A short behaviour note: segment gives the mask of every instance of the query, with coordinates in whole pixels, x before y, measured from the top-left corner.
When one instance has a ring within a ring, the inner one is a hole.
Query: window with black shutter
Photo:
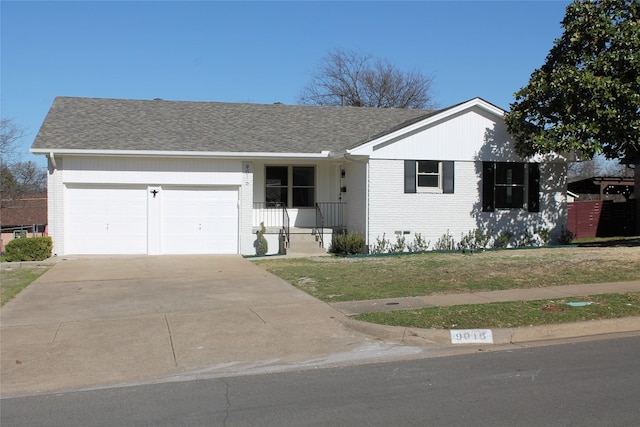
[[[539,190],[540,172],[538,164],[533,164],[510,162],[483,162],[482,191],[482,207],[484,212],[491,212],[497,209],[526,209],[530,212],[539,212]]]

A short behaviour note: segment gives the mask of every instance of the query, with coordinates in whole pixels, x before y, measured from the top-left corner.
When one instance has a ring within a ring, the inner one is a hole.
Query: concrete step
[[[320,242],[315,238],[317,237],[309,233],[303,234],[294,233],[290,234],[290,242],[289,247],[287,250],[287,254],[322,254],[327,252],[327,249],[320,246]]]

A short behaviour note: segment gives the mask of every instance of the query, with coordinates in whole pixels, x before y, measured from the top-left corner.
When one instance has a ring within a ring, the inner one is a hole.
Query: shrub
[[[395,253],[404,252],[406,245],[406,240],[404,236],[405,235],[396,235],[396,243],[391,245],[389,249],[389,252]]]
[[[411,243],[407,244],[407,248],[409,252],[423,252],[427,250],[430,245],[430,241],[425,241],[421,234],[417,232],[414,236],[414,241]]]
[[[268,251],[268,242],[264,235],[266,231],[266,229],[263,222],[259,225],[261,225],[261,229],[255,233],[257,234],[256,251],[257,255],[266,255]]]
[[[337,233],[333,235],[331,246],[329,250],[332,253],[340,255],[352,255],[365,253],[366,249],[365,237],[360,233],[353,231],[349,232]]]
[[[5,247],[5,259],[10,262],[29,261],[41,261],[51,257],[53,244],[51,237],[38,237],[15,239],[7,243]]]
[[[434,246],[434,250],[454,250],[456,246],[455,240],[454,240],[452,235],[450,233],[448,229],[447,232],[440,237],[436,242]]]
[[[572,240],[573,241],[574,237],[573,233],[565,228],[565,226],[562,226],[560,234],[558,243],[561,245],[566,245],[571,244]]]
[[[540,239],[542,243],[542,245],[546,246],[550,244],[551,238],[551,232],[548,228],[544,228],[537,231],[537,234]]]
[[[488,245],[490,240],[491,234],[492,233],[488,230],[484,232],[483,231],[479,229],[475,229],[474,232],[474,239],[476,247],[476,248],[483,249],[487,248]]]
[[[512,234],[510,231],[506,230],[502,230],[498,235],[495,240],[494,243],[494,247],[497,248],[506,248],[509,244],[512,238]]]
[[[391,244],[389,240],[386,240],[384,232],[381,240],[378,236],[376,239],[376,243],[371,246],[371,248],[370,252],[373,254],[378,254],[385,253],[389,252]]]
[[[522,234],[522,235],[518,241],[516,242],[516,246],[519,247],[526,247],[537,246],[537,241],[533,234],[528,230]]]

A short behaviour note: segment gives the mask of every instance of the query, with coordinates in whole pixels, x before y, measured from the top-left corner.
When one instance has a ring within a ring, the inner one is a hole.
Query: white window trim
[[[420,193],[443,194],[443,170],[442,161],[430,160],[416,160],[416,193]],[[419,162],[436,162],[438,166],[438,173],[419,173]],[[438,186],[420,186],[418,178],[420,175],[427,176],[438,176]]]

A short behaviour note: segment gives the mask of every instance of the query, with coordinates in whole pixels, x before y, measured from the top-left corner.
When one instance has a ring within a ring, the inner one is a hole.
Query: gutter
[[[117,156],[140,157],[163,157],[186,158],[216,158],[239,159],[281,158],[299,158],[322,159],[330,157],[330,151],[322,151],[319,153],[285,153],[263,152],[220,152],[198,151],[160,151],[152,150],[148,151],[140,150],[88,150],[66,149],[47,149],[31,148],[30,152],[34,154],[43,154],[47,155],[53,160],[55,154],[62,155],[89,156]]]

